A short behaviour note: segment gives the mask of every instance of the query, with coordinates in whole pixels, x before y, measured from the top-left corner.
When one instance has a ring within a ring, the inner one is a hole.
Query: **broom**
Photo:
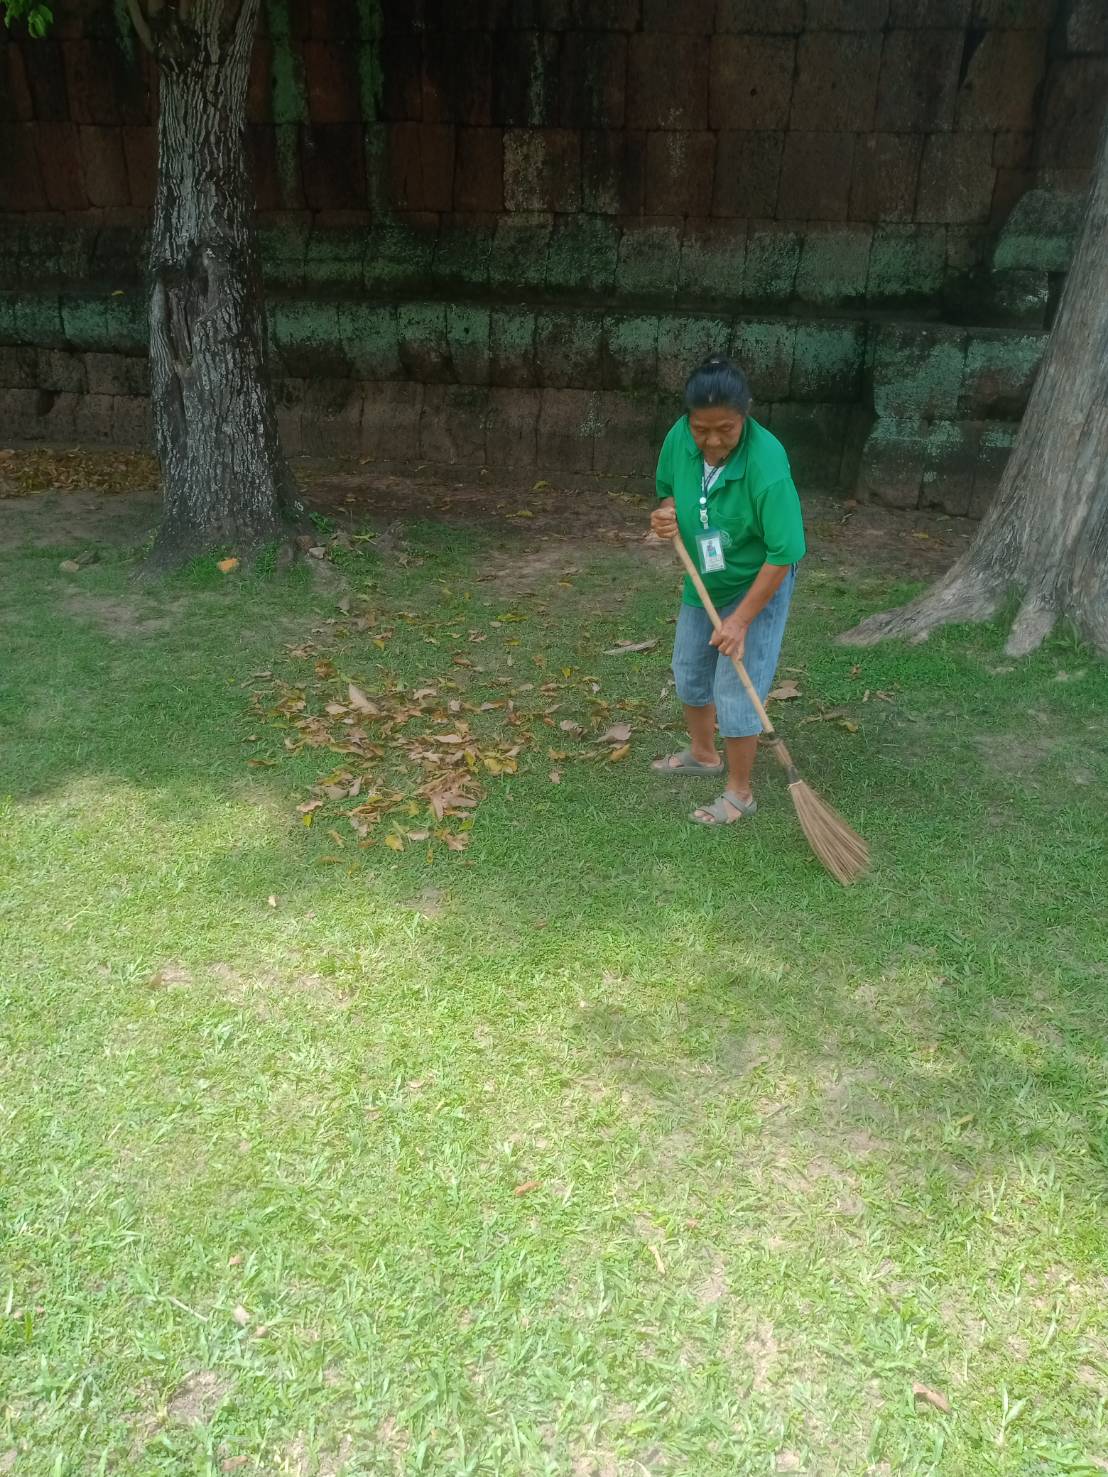
[[[753,706],[776,757],[785,769],[789,789],[800,825],[815,856],[832,876],[843,885],[850,885],[868,868],[869,847],[854,830],[803,781],[784,742],[776,733],[743,662],[733,655],[731,660]],[[680,536],[676,534],[673,540],[680,558],[716,630],[721,629],[721,619]]]

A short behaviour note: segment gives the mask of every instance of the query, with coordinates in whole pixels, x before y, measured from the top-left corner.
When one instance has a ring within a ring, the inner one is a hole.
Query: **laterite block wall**
[[[749,365],[762,414],[786,441],[805,486],[960,512],[981,511],[1003,466],[1065,277],[1108,85],[1108,10],[1101,0],[436,0],[264,0],[248,108],[283,430],[289,449],[578,472],[648,472],[687,364],[708,349],[728,346]],[[49,40],[0,42],[5,147],[0,164],[0,435],[133,442],[146,436],[142,260],[153,179],[157,79],[113,0],[65,0]]]

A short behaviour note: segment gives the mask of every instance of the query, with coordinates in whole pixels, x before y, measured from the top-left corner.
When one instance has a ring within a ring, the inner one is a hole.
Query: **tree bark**
[[[161,568],[222,547],[242,558],[282,534],[299,508],[290,471],[280,449],[274,403],[267,372],[267,337],[245,136],[245,99],[259,0],[197,0],[172,7],[131,4],[137,28],[161,64],[157,186],[150,261],[150,368],[155,446],[163,474],[163,516],[150,561]]]
[[[1082,232],[1049,342],[1012,453],[993,502],[970,548],[938,583],[905,607],[872,616],[839,638],[844,644],[863,646],[897,635],[920,641],[942,623],[983,621],[993,616],[1015,590],[1022,597],[1005,649],[1017,657],[1035,649],[1062,618],[1072,621],[1081,637],[1108,656],[1108,125],[1102,138]]]

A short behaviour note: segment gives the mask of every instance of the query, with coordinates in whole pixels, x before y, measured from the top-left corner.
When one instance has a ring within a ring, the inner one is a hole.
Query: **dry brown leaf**
[[[630,754],[630,744],[625,744],[612,750],[608,756],[608,761],[614,763],[624,759]]]
[[[943,1414],[951,1414],[950,1402],[945,1395],[917,1381],[912,1383],[912,1394],[915,1401],[924,1403]]]
[[[768,701],[786,701],[798,698],[802,695],[796,683],[789,680],[783,683],[768,694]]]
[[[843,707],[838,707],[816,714],[807,716],[801,720],[801,725],[819,722],[825,722],[837,720],[843,718],[847,715],[847,709]]]
[[[516,1187],[513,1192],[514,1197],[520,1197],[529,1193],[541,1187],[541,1181],[535,1180],[530,1180]]]
[[[575,735],[579,735],[583,730],[582,725],[575,720],[569,719],[561,721],[558,726],[560,730],[568,734]]]
[[[245,1307],[240,1304],[234,1308],[232,1315],[234,1322],[240,1327],[246,1327],[250,1322],[250,1316]]]
[[[450,850],[457,851],[463,851],[468,847],[470,839],[468,833],[452,833],[445,836],[445,843]]]
[[[303,803],[297,806],[297,811],[302,815],[309,815],[321,807],[325,802],[321,799],[315,799]]]
[[[631,725],[626,723],[620,723],[611,726],[602,736],[601,741],[619,744],[625,743],[630,739],[632,731]]]
[[[550,771],[549,776],[550,782],[556,784],[560,784],[562,779],[562,773],[556,769],[555,769]]]
[[[348,686],[348,694],[350,705],[359,712],[369,716],[379,716],[381,709],[366,696],[362,690],[351,682]]]
[[[649,640],[635,643],[629,642],[620,642],[612,648],[606,649],[603,654],[608,655],[628,654],[644,652],[654,649],[658,644],[658,637]]]
[[[232,572],[239,567],[239,559],[232,557],[221,560],[217,564],[217,569],[221,572],[226,574]]]
[[[406,833],[408,840],[415,843],[421,842],[428,839],[430,832],[426,830],[419,830]]]

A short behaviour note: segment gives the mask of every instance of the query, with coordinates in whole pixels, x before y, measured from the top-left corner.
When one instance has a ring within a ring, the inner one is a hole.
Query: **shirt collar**
[[[747,414],[739,442],[728,458],[724,465],[720,480],[725,481],[742,479],[745,475],[748,464],[751,417]],[[693,437],[686,414],[683,421],[686,451],[691,455],[700,458],[701,454]]]

